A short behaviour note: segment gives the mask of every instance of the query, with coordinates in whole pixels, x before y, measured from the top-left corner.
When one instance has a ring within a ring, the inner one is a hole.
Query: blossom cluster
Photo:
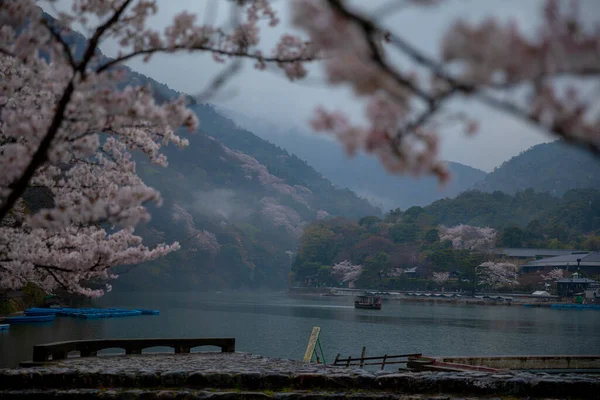
[[[450,276],[451,275],[447,272],[433,272],[432,277],[434,282],[440,286],[447,282]]]
[[[253,157],[239,151],[231,149],[224,145],[221,145],[226,154],[241,164],[245,170],[255,175],[262,186],[277,193],[289,196],[298,203],[305,205],[309,210],[311,208],[308,202],[313,192],[304,186],[298,185],[291,186],[285,183],[283,179],[271,174],[266,167]],[[247,179],[253,179],[254,175],[247,175]]]
[[[450,228],[444,226],[440,226],[439,231],[440,241],[450,240],[454,248],[462,250],[468,250],[478,252],[483,252],[494,248],[497,234],[493,228],[486,227],[484,228],[461,224]]]
[[[542,274],[542,279],[545,281],[549,281],[553,282],[564,278],[564,270],[559,268],[555,268],[550,271],[546,274]]]
[[[498,263],[489,261],[491,262],[485,262],[480,265],[477,272],[478,280],[479,285],[492,289],[505,286],[510,286],[518,284],[518,279],[517,268],[514,264],[508,263]]]
[[[363,271],[363,265],[356,265],[347,260],[345,260],[332,266],[332,275],[341,282],[348,283],[352,287],[354,283],[357,279],[358,280]]]
[[[172,214],[171,214],[173,222],[182,224],[185,228],[190,240],[192,241],[192,245],[188,246],[188,250],[195,252],[199,249],[207,252],[214,256],[220,251],[220,245],[214,233],[211,232],[204,229],[198,229],[194,221],[193,217],[185,208],[178,204],[174,204],[172,207]]]
[[[285,231],[294,237],[299,238],[302,233],[305,223],[297,212],[293,209],[284,205],[281,205],[274,197],[265,197],[261,199],[261,215],[275,227],[283,227]]]

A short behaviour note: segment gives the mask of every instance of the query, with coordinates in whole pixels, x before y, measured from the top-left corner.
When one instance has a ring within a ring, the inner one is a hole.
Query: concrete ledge
[[[600,377],[588,375],[513,373],[498,374],[483,372],[465,372],[461,373],[441,372],[401,373],[392,370],[372,372],[364,370],[309,364],[291,360],[275,359],[243,353],[194,353],[190,354],[159,354],[74,358],[60,361],[50,366],[0,370],[0,399],[30,392],[33,398],[39,394],[56,393],[61,398],[123,398],[120,394],[127,392],[130,398],[158,398],[156,393],[165,392],[165,398],[263,398],[313,398],[318,393],[327,393],[334,397],[340,394],[357,396],[355,398],[416,398],[443,395],[447,398],[466,397],[562,398],[583,399],[592,398],[600,392]],[[138,392],[150,393],[140,397],[133,394]],[[206,394],[218,390],[218,395]]]

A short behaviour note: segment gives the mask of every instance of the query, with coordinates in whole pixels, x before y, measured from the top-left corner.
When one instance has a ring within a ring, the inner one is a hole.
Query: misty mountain
[[[347,157],[340,145],[325,137],[302,133],[297,130],[289,130],[226,108],[218,108],[220,112],[234,119],[237,124],[253,131],[259,136],[296,155],[306,161],[320,173],[339,187],[347,187],[384,210],[399,208],[405,209],[414,206],[423,206],[445,197],[454,197],[460,193],[473,187],[475,183],[484,179],[486,172],[459,163],[449,162],[449,168],[453,175],[453,179],[445,188],[441,188],[434,177],[417,178],[409,176],[388,174],[376,158],[363,153],[358,154],[353,158]]]
[[[133,153],[137,172],[146,183],[162,192],[164,201],[161,207],[150,206],[152,221],[135,229],[148,245],[178,241],[183,248],[165,257],[136,267],[120,266],[117,272],[122,276],[114,285],[117,290],[198,290],[228,288],[282,287],[286,284],[292,257],[303,227],[313,220],[334,216],[359,217],[365,215],[382,215],[380,210],[348,189],[339,189],[299,158],[243,129],[216,111],[213,105],[198,103],[188,96],[191,108],[200,119],[200,129],[194,133],[180,132],[191,144],[183,150],[170,146],[162,148],[170,163],[167,168],[157,167],[141,154]],[[118,87],[149,85],[158,103],[178,98],[182,94],[125,66],[120,66],[126,73],[126,79]],[[73,31],[63,33],[65,42],[72,46],[75,57],[80,57],[87,43],[85,37]],[[100,62],[108,59],[98,52]]]
[[[476,189],[489,192],[498,191],[511,194],[530,188],[538,192],[547,192],[558,197],[571,189],[586,188],[600,188],[600,160],[585,150],[564,143],[560,141],[536,145],[505,162],[486,176],[484,180],[475,185]]]

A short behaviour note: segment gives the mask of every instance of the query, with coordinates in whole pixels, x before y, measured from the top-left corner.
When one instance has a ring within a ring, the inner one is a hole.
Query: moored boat
[[[381,310],[382,304],[382,298],[378,296],[365,295],[361,295],[356,297],[354,302],[355,308],[360,309],[366,309]]]
[[[21,323],[42,322],[46,322],[53,321],[54,319],[54,315],[37,315],[33,316],[29,315],[30,316],[27,315],[23,316],[18,316],[8,317],[4,319],[4,322],[13,323]]]

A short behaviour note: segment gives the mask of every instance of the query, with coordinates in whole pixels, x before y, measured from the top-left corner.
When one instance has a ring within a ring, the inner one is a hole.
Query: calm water
[[[128,294],[110,293],[95,305],[103,307],[158,308],[162,313],[158,316],[149,316],[88,320],[60,317],[50,324],[12,325],[8,331],[0,331],[0,367],[15,367],[19,361],[31,359],[33,345],[64,340],[130,337],[236,337],[236,350],[271,356],[296,359],[302,358],[313,326],[321,326],[321,341],[327,362],[331,362],[339,352],[343,356],[359,356],[363,345],[367,347],[367,355],[376,355],[418,352],[428,355],[507,355],[530,354],[600,354],[600,312],[588,310],[557,310],[537,308],[473,306],[385,303],[382,311],[354,310],[351,297],[293,298],[283,294],[200,294],[194,293]]]

